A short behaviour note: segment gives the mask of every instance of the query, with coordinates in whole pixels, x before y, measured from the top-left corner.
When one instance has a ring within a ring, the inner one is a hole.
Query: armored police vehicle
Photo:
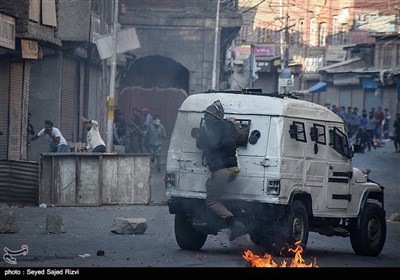
[[[205,205],[206,192],[205,184],[210,172],[204,162],[201,150],[196,147],[195,135],[203,123],[204,109],[216,100],[220,100],[225,110],[225,117],[235,117],[237,123],[248,135],[248,140],[238,147],[238,159],[240,172],[236,179],[224,188],[224,204],[241,221],[245,224],[251,239],[254,243],[265,246],[273,251],[288,245],[300,244],[305,248],[308,242],[309,232],[317,232],[323,235],[349,237],[354,252],[360,255],[371,256],[379,255],[384,246],[386,235],[386,225],[384,205],[384,188],[368,178],[368,174],[352,166],[353,153],[344,123],[340,117],[324,107],[313,103],[288,97],[239,92],[211,92],[191,95],[184,101],[179,109],[168,152],[165,181],[169,212],[175,215],[175,238],[181,249],[198,250],[204,245],[209,234],[215,234],[227,226],[212,215]]]

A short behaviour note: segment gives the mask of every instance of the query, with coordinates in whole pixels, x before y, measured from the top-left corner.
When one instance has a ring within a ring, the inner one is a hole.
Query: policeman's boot
[[[238,237],[242,236],[248,233],[244,224],[236,219],[234,216],[231,216],[225,219],[225,220],[231,232],[231,234],[229,240],[232,241]]]

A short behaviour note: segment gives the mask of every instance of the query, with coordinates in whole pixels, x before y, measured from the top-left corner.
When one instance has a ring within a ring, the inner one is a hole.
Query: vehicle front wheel
[[[378,256],[382,250],[385,242],[386,236],[386,223],[384,211],[379,205],[371,203],[367,203],[365,206],[363,211],[359,220],[355,220],[351,230],[350,237],[351,244],[353,249],[356,254],[364,256]]]
[[[205,243],[207,238],[207,234],[196,230],[190,223],[184,214],[175,214],[175,221],[174,226],[175,236],[177,243],[181,249],[188,250],[200,250]]]

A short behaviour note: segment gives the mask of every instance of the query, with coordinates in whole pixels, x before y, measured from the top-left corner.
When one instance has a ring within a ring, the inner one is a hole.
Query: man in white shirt
[[[28,145],[29,144],[37,139],[42,136],[46,134],[48,135],[48,141],[50,145],[49,153],[50,152],[68,152],[68,147],[67,142],[63,136],[58,128],[53,127],[53,122],[49,120],[45,120],[45,128],[42,129],[28,141]]]
[[[106,148],[105,143],[101,137],[100,135],[98,126],[99,126],[98,122],[94,120],[87,119],[83,117],[81,117],[82,122],[85,124],[88,131],[88,133],[86,139],[87,146],[83,149],[86,150],[90,150],[93,152],[97,152],[104,153],[106,152]]]

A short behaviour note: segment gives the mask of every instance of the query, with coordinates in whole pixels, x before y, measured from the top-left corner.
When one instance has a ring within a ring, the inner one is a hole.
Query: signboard
[[[22,57],[25,59],[38,59],[39,57],[39,51],[38,42],[36,41],[21,39],[21,41]]]
[[[4,47],[6,48],[15,50],[15,19],[12,17],[2,13],[0,13],[0,47]]]
[[[279,78],[279,87],[284,87],[293,86],[293,82],[292,79],[286,78]]]
[[[265,61],[257,61],[257,68],[258,68],[260,72],[270,72],[271,70],[271,62]]]
[[[121,30],[117,32],[117,54],[121,54],[141,47],[136,33],[136,29],[133,27]],[[100,36],[95,39],[95,43],[97,47],[99,55],[102,60],[112,57],[113,47],[112,33],[107,35]]]
[[[359,85],[360,83],[360,79],[359,77],[343,76],[338,76],[334,75],[333,84],[336,85],[341,85],[339,86],[348,85]]]
[[[234,64],[239,65],[243,64],[245,60],[249,58],[251,53],[251,45],[244,45],[234,48],[234,58],[235,56]]]
[[[293,86],[293,81],[291,76],[291,72],[290,68],[287,68],[283,69],[279,77],[279,87],[284,87]]]
[[[57,19],[56,4],[55,0],[42,0],[42,24],[45,25],[56,27],[57,25]]]
[[[268,46],[254,46],[254,55],[257,57],[263,57],[274,56],[275,52],[274,51],[274,46],[272,45]]]
[[[94,43],[96,38],[98,38],[100,35],[100,23],[101,23],[99,15],[91,14],[91,18],[90,33],[90,42]]]
[[[312,72],[317,73],[318,69],[319,68],[323,66],[323,57],[315,58],[317,57],[306,57],[304,61],[304,71],[307,72]]]

